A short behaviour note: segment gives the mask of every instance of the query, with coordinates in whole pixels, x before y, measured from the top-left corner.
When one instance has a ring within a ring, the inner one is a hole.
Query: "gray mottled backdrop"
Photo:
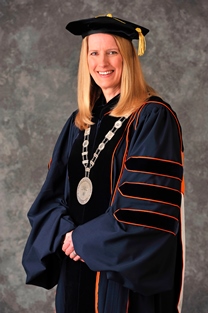
[[[61,129],[67,118],[76,107],[76,77],[80,43],[80,38],[74,37],[65,31],[65,26],[69,20],[90,17],[110,12],[119,17],[141,23],[151,30],[147,37],[147,53],[141,58],[147,81],[169,102],[177,113],[182,124],[185,149],[186,201],[186,237],[187,249],[185,289],[183,313],[208,313],[208,307],[208,260],[208,207],[207,203],[208,183],[208,169],[207,165],[208,149],[208,87],[208,34],[208,0],[123,0],[117,1],[75,0],[0,0],[0,154],[1,158],[0,175],[1,184],[0,197],[0,313],[47,313],[54,312],[54,300],[55,290],[47,291],[40,288],[25,285],[25,274],[21,265],[22,251],[30,229],[26,214],[44,180],[54,144]]]

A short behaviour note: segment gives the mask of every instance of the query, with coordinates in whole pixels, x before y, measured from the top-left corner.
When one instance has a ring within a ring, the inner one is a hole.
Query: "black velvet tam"
[[[70,32],[75,35],[81,35],[83,38],[89,35],[97,33],[105,33],[122,37],[129,40],[138,39],[140,31],[144,37],[149,31],[148,29],[141,26],[125,20],[115,17],[113,17],[110,13],[105,16],[100,16],[92,18],[75,21],[73,21],[67,24],[66,29]]]

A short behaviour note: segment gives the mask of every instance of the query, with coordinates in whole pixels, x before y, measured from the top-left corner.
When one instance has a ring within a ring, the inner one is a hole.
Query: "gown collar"
[[[120,94],[118,94],[114,97],[108,102],[106,103],[105,97],[102,93],[101,95],[96,102],[92,111],[93,116],[95,117],[102,118],[104,115],[112,110],[118,102],[120,97]]]

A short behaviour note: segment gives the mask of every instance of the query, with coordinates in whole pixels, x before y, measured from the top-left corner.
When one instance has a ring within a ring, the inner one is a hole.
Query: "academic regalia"
[[[81,162],[81,154],[83,134],[74,124],[76,112],[73,113],[62,130],[55,147],[49,171],[44,184],[28,215],[32,228],[23,256],[23,265],[27,274],[27,283],[49,289],[57,284],[56,309],[58,313],[138,313],[179,313],[182,299],[184,265],[183,220],[183,148],[181,130],[177,117],[170,106],[157,97],[151,97],[138,111],[129,116],[98,158],[90,174],[93,185],[93,195],[86,205],[79,204],[76,198],[76,190],[78,182],[84,175],[84,167]],[[89,160],[104,136],[112,127],[117,118],[108,115],[118,100],[119,95],[103,106],[102,96],[95,106],[93,111],[94,121],[90,135]],[[72,235],[75,251],[85,262],[74,262],[61,251],[64,234],[74,229]]]

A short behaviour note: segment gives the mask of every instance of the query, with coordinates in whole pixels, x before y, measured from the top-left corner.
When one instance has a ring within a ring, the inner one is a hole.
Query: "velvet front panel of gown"
[[[82,147],[84,131],[80,131],[78,136],[74,143],[69,159],[68,168],[70,187],[70,196],[68,205],[69,209],[69,214],[77,226],[83,224],[104,213],[108,208],[111,195],[110,188],[110,174],[111,160],[114,149],[124,130],[127,122],[127,119],[119,130],[118,129],[115,135],[107,144],[105,148],[100,154],[93,168],[91,169],[90,176],[93,186],[93,191],[90,199],[84,206],[78,202],[76,194],[78,183],[85,175],[84,167],[82,164]],[[95,288],[96,272],[91,271],[86,264],[80,261],[76,263],[68,257],[64,258],[60,277],[57,289],[56,302],[56,307],[57,313],[91,313],[95,312]],[[97,147],[111,128],[118,119],[107,114],[118,100],[118,95],[107,104],[103,103],[103,99],[100,99],[93,110],[93,120],[94,124],[91,128],[88,151],[88,158],[91,159]]]

